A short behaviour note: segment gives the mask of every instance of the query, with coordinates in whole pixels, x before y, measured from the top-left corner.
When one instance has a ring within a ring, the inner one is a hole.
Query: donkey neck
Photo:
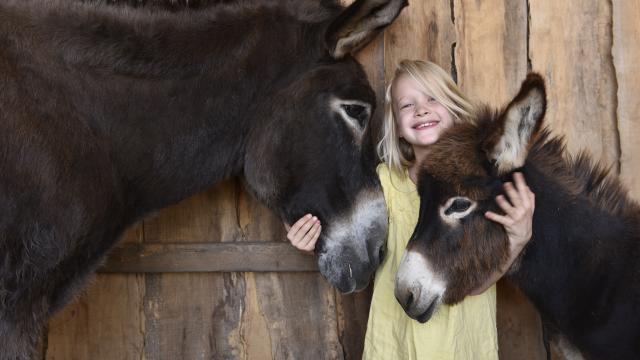
[[[100,142],[122,182],[122,186],[136,213],[141,214],[177,201],[200,191],[221,179],[240,174],[248,128],[261,125],[259,114],[251,113],[260,102],[276,92],[283,79],[305,71],[319,51],[310,44],[316,44],[323,24],[301,22],[275,8],[260,12],[216,14],[213,19],[201,14],[190,16],[164,14],[145,17],[136,12],[79,5],[58,4],[56,9],[33,9],[33,4],[9,15],[0,8],[0,17],[14,21],[3,25],[16,32],[23,42],[28,41],[30,54],[19,54],[23,59],[28,56],[38,81],[56,89],[58,108],[45,110],[67,120],[71,127],[89,127],[96,138],[86,140]]]
[[[533,236],[518,264],[510,275],[535,304],[544,316],[555,321],[555,325],[565,329],[580,323],[586,318],[593,318],[593,313],[602,316],[607,311],[604,305],[609,296],[618,296],[621,287],[617,285],[624,281],[619,276],[621,269],[635,267],[626,260],[636,258],[627,254],[637,254],[638,228],[638,208],[621,193],[617,194],[621,198],[610,197],[610,201],[621,201],[620,206],[605,203],[607,197],[593,192],[599,191],[605,194],[615,193],[616,189],[606,188],[620,185],[604,176],[598,169],[594,170],[590,161],[581,164],[564,161],[558,166],[540,166],[540,162],[553,160],[537,157],[533,161],[528,160],[523,169],[528,184],[536,196],[536,206],[533,222]],[[587,166],[592,170],[586,172],[578,166]],[[579,305],[576,299],[581,299]]]

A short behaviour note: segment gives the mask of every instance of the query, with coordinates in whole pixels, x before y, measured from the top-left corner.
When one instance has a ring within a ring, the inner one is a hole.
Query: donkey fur
[[[363,43],[341,47],[335,43],[341,38],[330,33],[365,20],[339,15],[346,11],[332,2],[259,1],[217,5],[203,1],[203,10],[167,12],[157,1],[148,9],[59,0],[5,0],[0,3],[0,179],[0,359],[30,358],[48,316],[69,302],[127,227],[151,212],[199,192],[227,177],[243,175],[251,192],[289,223],[310,211],[319,217],[328,233],[337,221],[342,238],[321,237],[318,248],[319,264],[330,282],[345,292],[364,287],[378,263],[386,225],[384,203],[372,160],[362,149],[346,122],[355,120],[330,110],[332,98],[354,100],[373,108],[376,100],[361,67],[349,54]],[[378,2],[379,9],[392,8],[384,23],[368,29],[373,35],[394,19],[407,1]],[[330,56],[339,47],[342,59]],[[369,1],[361,0],[351,5],[360,7]],[[355,223],[340,220],[347,214]],[[368,204],[355,204],[365,197]],[[367,208],[366,213],[352,209]]]

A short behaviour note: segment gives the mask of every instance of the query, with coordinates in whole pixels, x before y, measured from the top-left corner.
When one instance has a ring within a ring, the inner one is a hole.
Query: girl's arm
[[[510,200],[508,202],[502,194],[496,198],[496,201],[506,215],[501,215],[491,212],[485,213],[485,217],[504,226],[509,238],[509,256],[507,262],[504,263],[501,269],[493,273],[484,284],[477,288],[471,295],[477,295],[485,291],[502,277],[508,270],[530,239],[532,234],[532,223],[535,204],[535,196],[526,184],[524,177],[521,173],[514,173],[515,186],[509,182],[504,184],[505,191]]]
[[[301,218],[292,226],[285,224],[285,228],[288,230],[287,239],[291,242],[293,246],[300,250],[309,252],[313,250],[318,239],[322,228],[318,218],[309,214],[308,214]]]

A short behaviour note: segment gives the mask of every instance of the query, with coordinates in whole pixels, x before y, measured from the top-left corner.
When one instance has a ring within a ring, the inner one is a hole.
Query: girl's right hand
[[[310,214],[308,214],[298,220],[294,225],[290,227],[285,223],[285,227],[288,231],[287,238],[293,246],[300,250],[307,251],[311,251],[313,250],[321,232],[321,225],[318,218]]]

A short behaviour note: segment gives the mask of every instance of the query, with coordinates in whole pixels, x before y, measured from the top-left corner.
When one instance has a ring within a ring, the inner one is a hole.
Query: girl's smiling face
[[[414,151],[432,144],[438,140],[442,132],[454,124],[451,113],[442,105],[431,96],[424,92],[423,88],[412,78],[405,75],[400,75],[396,80],[393,87],[392,95],[393,107],[397,124],[398,134],[414,147]]]

